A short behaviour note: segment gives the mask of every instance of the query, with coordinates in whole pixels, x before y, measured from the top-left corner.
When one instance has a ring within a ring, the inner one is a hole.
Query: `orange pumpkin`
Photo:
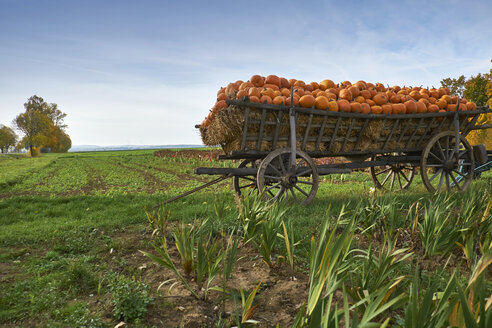
[[[296,82],[294,84],[295,87],[299,87],[305,89],[306,87],[306,83],[304,81],[300,80],[296,80]]]
[[[477,108],[476,104],[473,102],[467,102],[466,106],[468,110],[476,110]]]
[[[345,99],[340,99],[337,101],[338,105],[339,111],[346,112],[350,112],[351,110],[350,102]]]
[[[238,91],[239,90],[243,90],[250,87],[254,87],[254,84],[250,82],[243,82],[239,87]]]
[[[339,106],[337,101],[333,99],[329,99],[329,104],[327,105],[329,105],[328,109],[329,111],[338,112],[339,110]]]
[[[381,106],[383,115],[384,114],[391,114],[392,112],[392,108],[391,104],[384,104],[382,105]]]
[[[417,107],[417,113],[423,113],[427,112],[427,108],[424,102],[420,101],[418,101],[415,103]]]
[[[244,90],[239,90],[237,94],[236,93],[236,97],[237,99],[241,99],[245,97],[246,96],[248,96],[249,88],[248,91]]]
[[[339,99],[344,99],[350,102],[353,98],[353,96],[352,92],[348,89],[341,89],[339,93]]]
[[[406,108],[406,113],[411,114],[416,113],[417,111],[417,106],[415,101],[413,100],[409,100],[405,102],[404,103],[404,104]]]
[[[283,88],[289,88],[290,90],[290,85],[289,81],[285,78],[281,77],[280,80],[280,87]]]
[[[315,98],[311,95],[303,95],[299,100],[299,105],[300,103],[301,107],[307,108],[311,108],[314,106],[315,102]]]
[[[432,104],[430,105],[429,105],[427,109],[429,111],[427,112],[434,113],[439,111],[439,109],[438,105]]]
[[[351,112],[354,113],[360,113],[361,111],[361,103],[357,102],[351,102],[350,104],[351,108]]]
[[[362,103],[361,106],[361,113],[364,114],[369,114],[371,112],[371,108],[369,104],[367,103]]]
[[[323,96],[319,96],[315,98],[315,106],[316,108],[321,110],[325,110],[329,108],[329,100],[327,97]]]
[[[280,104],[285,103],[285,97],[283,96],[276,96],[272,101],[273,104],[278,105],[282,105]]]
[[[376,114],[382,114],[383,111],[381,106],[375,105],[376,106],[371,106],[371,113]]]
[[[378,93],[372,97],[372,99],[376,104],[376,105],[380,106],[387,103],[388,101],[387,95],[385,93],[381,92]]]
[[[219,102],[218,100],[213,109],[213,110],[217,110],[215,111],[228,107],[228,105],[227,105],[225,100],[220,100]]]
[[[250,96],[249,98],[251,102],[260,103],[260,98],[257,96]]]
[[[336,87],[335,86],[335,83],[331,80],[324,80],[319,83],[319,88],[324,91],[325,90]]]
[[[280,79],[278,76],[274,75],[268,75],[265,80],[265,84],[272,84],[278,86],[276,87],[280,87],[281,86]]]
[[[251,87],[253,88],[250,88],[248,94],[250,97],[254,96],[258,97],[258,100],[260,96],[261,97],[260,89],[255,87]]]
[[[368,90],[365,89],[360,91],[360,96],[365,97],[363,98],[368,99],[372,98],[371,92]]]
[[[264,77],[263,77],[259,75],[254,75],[250,78],[250,82],[256,87],[262,87],[264,84]]]
[[[272,102],[272,98],[270,96],[266,95],[262,95],[260,99],[260,102],[263,103],[271,104]]]
[[[223,100],[227,100],[228,98],[226,94],[224,93],[222,93],[218,95],[217,100],[218,101]]]
[[[359,96],[360,94],[360,90],[357,86],[353,85],[347,88],[347,91],[348,89],[351,93],[353,97],[354,98]]]

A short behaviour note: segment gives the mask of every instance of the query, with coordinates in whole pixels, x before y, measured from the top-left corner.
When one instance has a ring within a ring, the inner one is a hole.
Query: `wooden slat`
[[[328,148],[329,151],[333,150],[332,149],[333,142],[335,141],[335,138],[337,135],[341,120],[342,117],[340,116],[337,120],[330,142]]]
[[[389,135],[387,137],[382,148],[385,149],[386,149],[388,143],[391,139],[394,132],[400,121],[400,119],[396,119],[396,120],[393,124],[392,128]]]
[[[313,115],[314,114],[310,114],[308,119],[308,123],[304,134],[304,138],[302,142],[301,148],[304,152],[306,144],[308,139],[309,133],[311,126]]]
[[[241,150],[244,150],[246,146],[246,140],[248,129],[249,121],[250,107],[246,107],[244,116],[245,118],[243,129],[243,132],[241,144]]]
[[[272,149],[276,149],[277,144],[279,136],[279,133],[282,123],[283,112],[281,111],[280,110],[276,124],[274,136],[273,140]]]
[[[358,149],[360,143],[363,135],[369,123],[369,119],[366,118],[364,121],[364,123],[358,135],[357,139],[355,143],[354,149]]]
[[[259,133],[257,143],[256,149],[259,150],[261,150],[261,144],[263,140],[264,129],[265,125],[266,114],[266,110],[265,107],[262,111],[262,117],[261,117]]]
[[[411,142],[411,141],[416,134],[418,129],[419,129],[424,119],[425,118],[420,118],[418,123],[416,127],[408,140],[406,146],[405,144],[405,148],[408,148]]]
[[[435,120],[435,118],[433,118],[429,120],[429,124],[426,127],[424,131],[424,132],[421,137],[418,141],[416,145],[417,146],[421,145],[421,143],[425,140],[426,136],[428,139],[428,134],[429,130],[432,126]]]
[[[340,150],[341,151],[343,151],[345,148],[348,140],[350,136],[350,134],[353,128],[354,123],[354,119],[352,117],[350,120],[349,128],[348,126],[347,132],[345,136],[345,139]]]
[[[316,150],[320,150],[319,145],[320,147],[321,140],[324,134],[324,131],[325,129],[328,116],[324,116],[319,133],[316,141],[315,148]]]

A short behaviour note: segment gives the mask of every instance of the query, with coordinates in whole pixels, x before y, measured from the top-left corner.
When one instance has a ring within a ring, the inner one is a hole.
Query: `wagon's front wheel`
[[[258,169],[257,178],[258,190],[264,193],[266,198],[272,200],[277,200],[283,196],[287,201],[290,197],[297,203],[307,204],[313,200],[318,188],[319,181],[317,169],[312,158],[303,151],[297,150],[295,163],[291,163],[291,152],[290,148],[284,148],[273,151],[266,156],[261,163]]]
[[[429,141],[422,154],[421,163],[421,170],[422,180],[428,191],[435,193],[444,190],[456,189],[462,192],[468,188],[473,178],[474,166],[473,152],[471,147],[467,140],[460,136],[460,140],[456,140],[455,133],[451,131],[446,131],[438,134]],[[456,142],[458,142],[458,150],[456,152]]]
[[[258,191],[257,187],[256,176],[233,176],[233,184],[235,192],[239,197],[242,193],[250,195]],[[258,168],[257,160],[252,159],[248,159],[241,162],[238,168]]]
[[[387,189],[391,190],[395,189],[402,190],[407,189],[410,185],[412,181],[415,174],[415,167],[409,164],[406,164],[394,164],[385,166],[375,167],[370,167],[370,174],[376,188],[379,189]],[[374,161],[378,159],[374,156],[372,159]]]

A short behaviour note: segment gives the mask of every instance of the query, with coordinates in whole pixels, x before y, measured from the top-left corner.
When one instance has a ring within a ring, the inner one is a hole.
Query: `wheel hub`
[[[290,173],[287,174],[283,176],[281,181],[283,186],[287,188],[289,188],[296,184],[297,182],[297,178],[294,174]]]
[[[452,171],[455,167],[456,161],[452,159],[448,159],[450,160],[446,160],[444,164],[444,169],[447,173],[448,172]]]

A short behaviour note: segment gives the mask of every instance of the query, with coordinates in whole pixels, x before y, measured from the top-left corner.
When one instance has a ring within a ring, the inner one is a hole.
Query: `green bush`
[[[145,283],[138,281],[128,279],[123,276],[119,276],[114,280],[110,282],[110,289],[113,295],[112,302],[114,306],[113,312],[116,319],[128,322],[143,318],[147,312],[147,307],[152,301],[149,292],[149,288]]]

